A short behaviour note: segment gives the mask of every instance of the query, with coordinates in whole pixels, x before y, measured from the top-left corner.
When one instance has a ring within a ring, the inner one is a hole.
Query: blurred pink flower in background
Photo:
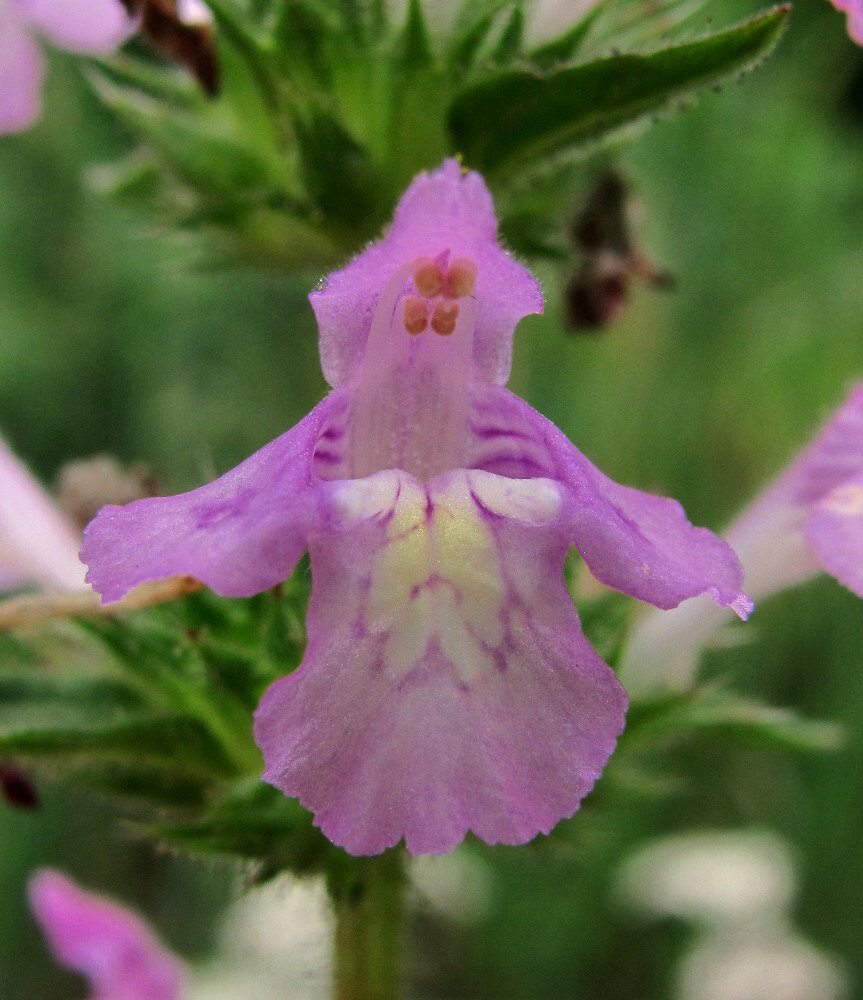
[[[161,944],[143,921],[124,907],[105,898],[85,891],[60,872],[45,868],[33,876],[29,885],[30,906],[59,964],[84,975],[92,989],[92,1000],[181,1000],[185,975],[183,963]]]
[[[850,37],[859,45],[863,45],[863,0],[831,0],[834,6],[847,15],[847,26]]]
[[[41,86],[44,73],[44,60],[36,38],[43,38],[58,48],[81,54],[106,54],[123,42],[134,28],[135,22],[129,18],[119,0],[0,0],[0,134],[17,132],[29,128],[39,117],[41,110]]]
[[[84,568],[78,558],[80,535],[77,529],[61,512],[35,479],[0,438],[0,592],[33,585],[45,588],[67,590],[88,589],[84,581]]]
[[[825,570],[856,594],[863,597],[863,383],[859,383],[813,441],[723,533],[744,566],[747,592],[756,602],[776,592],[803,582]],[[700,655],[732,616],[699,596],[660,616],[647,612],[637,623],[625,654],[620,676],[629,692],[654,687],[686,687],[693,683]]]

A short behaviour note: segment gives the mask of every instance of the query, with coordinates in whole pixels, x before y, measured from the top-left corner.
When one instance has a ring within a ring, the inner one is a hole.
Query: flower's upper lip
[[[479,303],[474,352],[476,378],[501,385],[508,379],[511,361],[512,337],[516,324],[525,315],[542,312],[542,293],[536,280],[499,246],[493,203],[480,175],[463,170],[455,160],[448,160],[436,171],[418,176],[402,197],[391,229],[383,240],[368,247],[346,267],[329,275],[323,287],[309,296],[319,324],[322,368],[330,385],[342,385],[354,376],[361,362],[378,295],[398,268],[420,257],[436,258],[446,252],[452,258],[465,257],[475,262],[478,269],[476,293]]]

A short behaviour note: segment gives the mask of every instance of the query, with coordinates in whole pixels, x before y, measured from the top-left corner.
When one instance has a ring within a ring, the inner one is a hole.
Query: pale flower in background
[[[696,925],[697,937],[681,959],[674,975],[676,1000],[840,1000],[847,995],[845,977],[837,961],[797,933],[791,925],[790,914],[796,883],[793,859],[785,841],[772,832],[702,831],[670,836],[646,845],[624,862],[615,887],[619,902],[631,910],[660,918],[677,917]]]
[[[216,958],[195,970],[185,1000],[243,1000],[250,998],[265,1000],[327,1000],[332,996],[333,936],[333,914],[322,880],[307,879],[299,881],[287,876],[258,887],[246,894],[228,909],[221,924]]]
[[[31,586],[49,589],[74,590],[89,590],[84,581],[85,570],[78,557],[80,534],[4,442],[0,439],[0,592]]]

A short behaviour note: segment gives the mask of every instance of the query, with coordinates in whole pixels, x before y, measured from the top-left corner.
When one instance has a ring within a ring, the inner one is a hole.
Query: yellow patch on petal
[[[464,479],[448,483],[446,492],[438,490],[429,498],[418,485],[405,483],[387,526],[388,545],[378,554],[372,571],[366,623],[372,632],[388,633],[384,653],[389,669],[396,674],[408,671],[425,653],[434,639],[466,683],[480,671],[494,666],[491,649],[501,642],[503,635],[502,611],[507,593],[500,557],[492,534]]]

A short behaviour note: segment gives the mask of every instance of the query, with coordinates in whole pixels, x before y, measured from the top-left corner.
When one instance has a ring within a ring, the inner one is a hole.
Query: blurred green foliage
[[[678,279],[673,294],[637,287],[622,321],[602,336],[575,335],[563,328],[561,294],[574,262],[541,265],[547,314],[525,321],[516,340],[513,388],[552,418],[604,470],[621,481],[679,497],[693,520],[718,529],[793,453],[863,370],[863,54],[848,41],[842,21],[828,3],[797,3],[785,41],[767,66],[642,137],[619,160],[636,193],[638,241]],[[69,59],[53,58],[43,121],[30,133],[0,142],[0,427],[16,450],[49,482],[64,460],[103,451],[153,464],[166,491],[190,487],[224,470],[295,422],[323,393],[311,311],[305,297],[318,272],[191,271],[182,239],[99,196],[96,164],[111,162],[130,149],[130,137],[102,110]],[[609,903],[608,886],[618,859],[646,836],[692,826],[772,825],[791,840],[801,862],[800,927],[844,959],[859,991],[863,982],[863,865],[856,836],[863,817],[863,690],[858,679],[863,653],[863,611],[858,601],[831,580],[824,579],[764,603],[753,620],[747,646],[711,656],[708,670],[765,701],[845,724],[850,737],[842,752],[802,759],[741,742],[720,733],[694,734],[672,754],[673,789],[660,798],[629,796],[599,789],[583,814],[529,849],[475,849],[492,871],[492,909],[480,925],[416,942],[419,953],[437,943],[433,973],[417,982],[417,995],[433,997],[559,998],[664,997],[686,931],[672,922],[645,929]],[[0,995],[12,1000],[69,996],[71,982],[40,970],[39,943],[16,907],[26,872],[39,863],[61,863],[95,885],[110,885],[157,916],[171,942],[188,951],[203,946],[210,901],[224,894],[225,873],[211,865],[202,877],[176,862],[159,859],[112,828],[109,810],[59,785],[45,788],[42,813],[25,815],[0,804]],[[753,3],[716,0],[707,10],[725,23],[755,11]],[[597,165],[589,163],[571,179],[574,213]]]

